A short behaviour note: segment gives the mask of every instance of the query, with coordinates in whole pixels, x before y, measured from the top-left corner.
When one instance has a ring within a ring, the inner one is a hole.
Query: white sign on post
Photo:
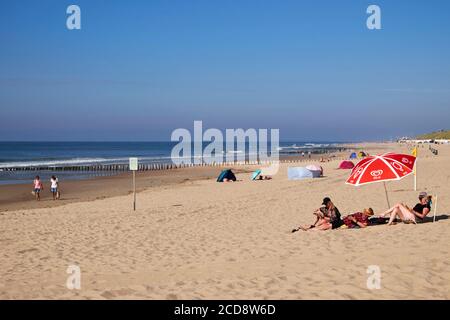
[[[129,169],[133,171],[137,171],[138,169],[138,158],[129,158]]]
[[[133,170],[133,209],[135,212],[136,208],[136,182],[135,175],[136,177],[136,172],[138,169],[138,158],[129,158],[129,168],[132,172]]]

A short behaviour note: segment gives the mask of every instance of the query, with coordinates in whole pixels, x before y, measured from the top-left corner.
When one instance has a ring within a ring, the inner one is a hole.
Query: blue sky
[[[0,12],[0,140],[170,140],[170,133],[177,128],[192,129],[194,120],[202,120],[205,128],[279,128],[282,140],[374,140],[421,133],[450,127],[450,1],[443,0],[419,1],[323,1],[192,0],[140,1],[59,0],[25,1],[2,1]],[[382,15],[382,30],[367,30],[366,25],[366,8],[371,4],[380,5]],[[66,7],[71,4],[80,5],[82,29],[69,31],[66,27]]]

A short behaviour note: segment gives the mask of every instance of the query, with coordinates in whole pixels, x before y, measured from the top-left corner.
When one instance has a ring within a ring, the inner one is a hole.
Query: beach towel
[[[389,218],[377,217],[370,217],[368,220],[368,225],[371,226],[378,225],[387,224],[389,220]]]

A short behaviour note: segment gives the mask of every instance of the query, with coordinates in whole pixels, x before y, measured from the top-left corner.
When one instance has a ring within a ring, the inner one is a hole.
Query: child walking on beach
[[[59,199],[59,189],[58,191],[59,185],[58,179],[57,177],[53,175],[50,180],[51,184],[51,191],[53,196],[53,200],[55,200]]]
[[[39,176],[36,176],[33,183],[34,187],[34,194],[36,198],[37,201],[40,201],[40,192],[44,189],[43,186],[42,181],[41,181]]]

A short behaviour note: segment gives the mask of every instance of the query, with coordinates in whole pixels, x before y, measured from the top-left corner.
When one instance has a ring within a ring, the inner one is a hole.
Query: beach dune
[[[312,211],[320,206],[323,197],[329,196],[344,215],[371,207],[378,213],[388,208],[382,183],[356,188],[345,184],[349,171],[337,170],[338,160],[322,164],[326,176],[315,180],[287,181],[287,164],[283,164],[278,174],[268,181],[250,181],[248,172],[237,172],[238,183],[216,183],[214,178],[187,180],[142,190],[137,196],[137,210],[132,212],[132,194],[127,194],[89,201],[80,201],[49,208],[31,208],[0,212],[0,299],[291,299],[450,299],[450,183],[450,146],[439,146],[439,156],[435,156],[425,148],[419,149],[418,172],[418,191],[413,191],[413,176],[387,184],[391,204],[401,201],[413,206],[416,202],[419,190],[438,195],[437,221],[414,225],[374,226],[365,229],[303,232],[291,233],[292,227],[313,222]],[[66,287],[68,276],[67,267],[77,265],[81,272],[81,288],[71,290]],[[393,144],[367,144],[365,149],[372,153],[386,151],[411,152],[404,146]],[[380,269],[380,288],[375,290],[368,287],[371,265]]]

